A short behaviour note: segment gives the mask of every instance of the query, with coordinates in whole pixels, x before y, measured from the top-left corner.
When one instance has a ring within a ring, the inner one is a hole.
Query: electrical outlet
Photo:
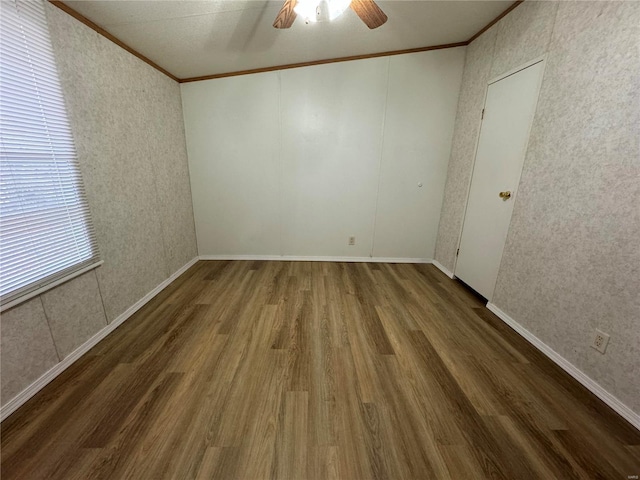
[[[350,236],[348,239],[348,245],[350,246],[354,246],[356,242],[356,237],[354,236]]]
[[[609,335],[597,329],[595,335],[593,339],[592,347],[602,353],[605,353],[608,343],[609,339]]]

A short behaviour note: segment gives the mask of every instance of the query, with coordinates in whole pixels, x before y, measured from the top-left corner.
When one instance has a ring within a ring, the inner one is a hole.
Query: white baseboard
[[[200,255],[199,260],[256,260],[279,261],[302,261],[335,262],[354,262],[385,263],[417,263],[430,264],[434,260],[425,258],[405,258],[383,257],[351,257],[329,256],[305,256],[273,255]]]
[[[435,266],[440,270],[446,275],[453,280],[454,276],[453,272],[452,272],[437,261],[435,260],[432,261],[432,262],[434,266]]]
[[[165,280],[106,326],[81,345],[38,379],[6,404],[0,408],[0,421],[2,421],[14,412],[54,379],[103,339],[129,318],[183,273],[199,260],[195,257]]]
[[[508,315],[492,303],[488,303],[487,308],[539,350],[595,395],[640,431],[640,415],[636,413],[624,404],[592,379],[530,332]]]

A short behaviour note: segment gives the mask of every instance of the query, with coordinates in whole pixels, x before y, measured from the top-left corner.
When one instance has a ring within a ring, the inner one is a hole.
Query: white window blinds
[[[76,154],[49,36],[43,1],[29,0],[1,0],[0,15],[0,301],[4,309],[77,272],[86,270],[99,261],[97,248]]]

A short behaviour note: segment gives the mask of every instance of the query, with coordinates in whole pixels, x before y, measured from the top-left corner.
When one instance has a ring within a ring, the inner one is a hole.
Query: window
[[[73,141],[49,36],[43,1],[28,0],[1,0],[0,15],[0,302],[5,309],[100,264],[96,243]]]

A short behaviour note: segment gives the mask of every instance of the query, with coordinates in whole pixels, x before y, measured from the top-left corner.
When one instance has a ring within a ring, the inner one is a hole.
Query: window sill
[[[87,272],[96,268],[102,265],[105,261],[102,260],[83,267],[37,289],[29,292],[4,304],[0,305],[0,312],[3,312],[37,296]]]

